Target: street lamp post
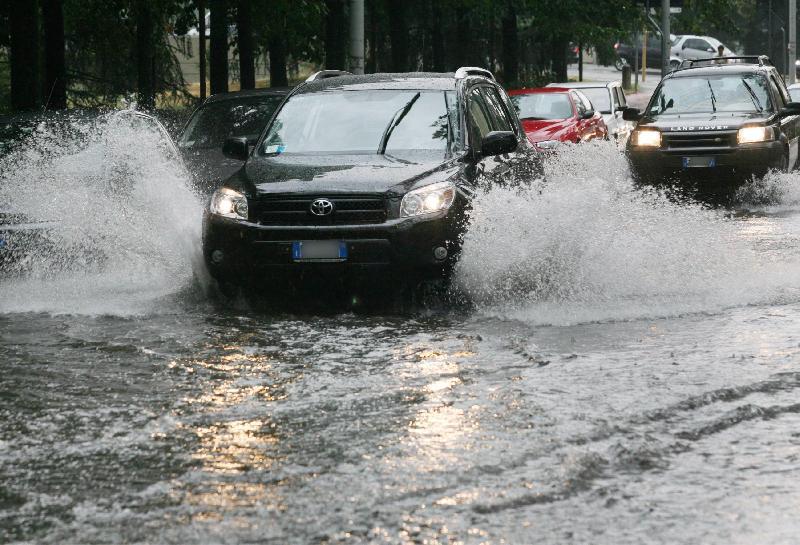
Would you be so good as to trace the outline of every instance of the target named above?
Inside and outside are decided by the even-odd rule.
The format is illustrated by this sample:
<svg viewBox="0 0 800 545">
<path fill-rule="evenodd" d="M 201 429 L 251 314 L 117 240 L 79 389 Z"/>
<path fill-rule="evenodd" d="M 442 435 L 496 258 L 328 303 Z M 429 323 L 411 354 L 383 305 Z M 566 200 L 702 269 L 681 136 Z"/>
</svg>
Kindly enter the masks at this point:
<svg viewBox="0 0 800 545">
<path fill-rule="evenodd" d="M 670 63 L 670 48 L 671 44 L 670 35 L 670 0 L 662 0 L 662 23 L 661 27 L 662 37 L 662 63 L 661 78 L 665 77 L 669 73 Z"/>
<path fill-rule="evenodd" d="M 790 83 L 795 83 L 796 79 L 796 7 L 796 0 L 789 0 L 789 20 L 788 53 L 789 60 L 788 61 L 787 73 Z"/>
<path fill-rule="evenodd" d="M 350 71 L 354 74 L 364 74 L 364 0 L 350 0 Z"/>
</svg>

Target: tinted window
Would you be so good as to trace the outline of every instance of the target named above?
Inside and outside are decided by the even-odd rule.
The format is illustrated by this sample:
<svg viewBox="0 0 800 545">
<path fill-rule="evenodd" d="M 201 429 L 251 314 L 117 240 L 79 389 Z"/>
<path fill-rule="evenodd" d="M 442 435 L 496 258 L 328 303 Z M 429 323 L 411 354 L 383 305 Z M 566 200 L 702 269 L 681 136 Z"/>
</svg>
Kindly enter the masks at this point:
<svg viewBox="0 0 800 545">
<path fill-rule="evenodd" d="M 454 132 L 450 122 L 455 116 L 448 116 L 454 109 L 448 107 L 449 101 L 454 100 L 454 92 L 403 90 L 348 90 L 301 94 L 292 97 L 282 108 L 269 128 L 260 152 L 267 154 L 296 153 L 376 153 L 385 139 L 387 153 L 402 150 L 446 150 Z"/>
<path fill-rule="evenodd" d="M 574 91 L 570 93 L 572 95 L 575 106 L 577 111 L 577 115 L 580 116 L 584 115 L 587 110 L 587 108 L 580 96 Z"/>
<path fill-rule="evenodd" d="M 614 90 L 617 96 L 618 104 L 623 107 L 627 106 L 626 98 L 624 92 L 621 87 L 615 87 Z"/>
<path fill-rule="evenodd" d="M 573 112 L 571 103 L 567 94 L 563 93 L 535 93 L 518 95 L 514 95 L 510 97 L 519 117 L 523 119 L 565 119 L 573 116 Z"/>
<path fill-rule="evenodd" d="M 488 109 L 492 123 L 493 130 L 502 131 L 512 131 L 512 126 L 503 107 L 495 89 L 487 87 L 483 87 L 482 89 Z"/>
<path fill-rule="evenodd" d="M 652 99 L 648 111 L 648 115 L 674 115 L 688 113 L 747 112 L 771 111 L 773 107 L 768 88 L 767 80 L 761 74 L 737 74 L 716 76 L 676 78 L 665 80 Z"/>
<path fill-rule="evenodd" d="M 262 96 L 218 101 L 207 104 L 193 115 L 179 141 L 179 146 L 185 148 L 221 148 L 227 138 L 232 137 L 247 137 L 251 142 L 255 142 L 283 98 L 282 96 Z"/>
<path fill-rule="evenodd" d="M 474 147 L 478 148 L 478 144 L 492 129 L 492 125 L 485 100 L 479 89 L 475 88 L 470 91 L 468 99 L 468 110 L 471 121 L 470 134 Z"/>
<path fill-rule="evenodd" d="M 709 43 L 704 40 L 698 39 L 688 39 L 685 43 L 685 48 L 698 49 L 704 51 L 712 47 Z"/>
</svg>

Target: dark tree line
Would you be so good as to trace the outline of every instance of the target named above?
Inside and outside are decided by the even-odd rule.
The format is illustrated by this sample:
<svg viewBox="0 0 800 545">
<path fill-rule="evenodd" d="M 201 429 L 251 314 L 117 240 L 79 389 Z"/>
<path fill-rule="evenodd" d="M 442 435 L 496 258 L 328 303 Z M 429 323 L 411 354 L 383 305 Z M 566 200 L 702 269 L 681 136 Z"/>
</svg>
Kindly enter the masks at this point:
<svg viewBox="0 0 800 545">
<path fill-rule="evenodd" d="M 211 93 L 226 92 L 232 78 L 244 89 L 255 88 L 256 60 L 267 58 L 271 86 L 286 86 L 297 63 L 336 69 L 347 68 L 349 44 L 349 0 L 6 0 L 0 3 L 0 54 L 5 50 L 10 58 L 10 106 L 16 110 L 49 107 L 115 105 L 134 98 L 143 108 L 152 108 L 158 102 L 190 103 L 197 99 L 189 94 L 176 55 L 180 38 L 195 27 L 205 37 L 207 20 L 199 15 L 209 12 L 209 40 L 200 40 L 199 51 L 192 52 L 201 68 L 201 97 L 205 95 L 206 66 Z M 643 12 L 629 0 L 365 0 L 366 72 L 448 71 L 467 65 L 491 68 L 507 85 L 534 84 L 566 79 L 568 47 L 572 44 L 607 50 L 614 41 L 643 24 Z M 762 0 L 685 0 L 684 14 L 676 18 L 676 30 L 694 31 L 698 25 L 731 33 L 744 26 L 741 36 L 753 34 L 753 18 L 763 14 Z"/>
</svg>

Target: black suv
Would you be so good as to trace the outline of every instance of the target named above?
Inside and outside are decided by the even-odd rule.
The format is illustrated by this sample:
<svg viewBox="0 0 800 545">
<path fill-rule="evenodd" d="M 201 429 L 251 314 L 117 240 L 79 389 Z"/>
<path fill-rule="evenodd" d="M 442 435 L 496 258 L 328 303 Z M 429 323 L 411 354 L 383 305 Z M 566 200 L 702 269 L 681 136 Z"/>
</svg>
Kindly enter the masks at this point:
<svg viewBox="0 0 800 545">
<path fill-rule="evenodd" d="M 203 251 L 208 268 L 224 292 L 242 287 L 255 290 L 273 287 L 276 280 L 322 277 L 326 282 L 342 278 L 398 280 L 404 284 L 447 278 L 457 258 L 470 200 L 480 186 L 531 176 L 539 172 L 538 157 L 528 141 L 506 93 L 487 70 L 463 67 L 454 74 L 427 73 L 355 75 L 325 71 L 315 74 L 291 93 L 268 125 L 251 153 L 244 138 L 227 140 L 225 150 L 229 156 L 247 161 L 212 197 L 204 215 Z"/>
<path fill-rule="evenodd" d="M 626 148 L 633 177 L 646 182 L 687 181 L 716 193 L 725 194 L 754 175 L 761 176 L 771 169 L 787 171 L 795 167 L 798 155 L 798 137 L 800 133 L 800 103 L 792 102 L 783 79 L 767 58 L 763 57 L 728 57 L 682 62 L 682 67 L 666 76 L 656 89 L 645 111 L 629 108 L 622 113 L 625 119 L 638 122 Z"/>
</svg>

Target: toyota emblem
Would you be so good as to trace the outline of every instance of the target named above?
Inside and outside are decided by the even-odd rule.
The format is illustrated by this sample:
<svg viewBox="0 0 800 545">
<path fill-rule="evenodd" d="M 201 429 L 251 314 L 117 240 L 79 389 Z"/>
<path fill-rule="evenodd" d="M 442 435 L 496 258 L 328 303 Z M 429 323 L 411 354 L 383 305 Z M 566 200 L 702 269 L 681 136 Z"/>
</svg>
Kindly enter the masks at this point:
<svg viewBox="0 0 800 545">
<path fill-rule="evenodd" d="M 321 198 L 313 201 L 310 206 L 310 211 L 313 215 L 318 216 L 325 216 L 329 215 L 333 212 L 334 208 L 334 204 L 328 199 Z"/>
</svg>

